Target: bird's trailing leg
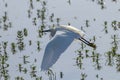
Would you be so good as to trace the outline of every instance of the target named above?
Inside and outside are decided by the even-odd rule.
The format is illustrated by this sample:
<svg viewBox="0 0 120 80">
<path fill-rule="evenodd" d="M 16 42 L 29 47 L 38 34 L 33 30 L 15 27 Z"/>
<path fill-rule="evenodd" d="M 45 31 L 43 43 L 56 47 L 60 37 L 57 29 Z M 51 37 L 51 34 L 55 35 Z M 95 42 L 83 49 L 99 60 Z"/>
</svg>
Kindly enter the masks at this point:
<svg viewBox="0 0 120 80">
<path fill-rule="evenodd" d="M 42 30 L 42 32 L 50 32 L 50 30 Z"/>
<path fill-rule="evenodd" d="M 82 37 L 78 39 L 80 40 L 89 46 L 94 47 L 92 48 L 96 49 L 96 45 L 93 43 L 91 43 Z"/>
</svg>

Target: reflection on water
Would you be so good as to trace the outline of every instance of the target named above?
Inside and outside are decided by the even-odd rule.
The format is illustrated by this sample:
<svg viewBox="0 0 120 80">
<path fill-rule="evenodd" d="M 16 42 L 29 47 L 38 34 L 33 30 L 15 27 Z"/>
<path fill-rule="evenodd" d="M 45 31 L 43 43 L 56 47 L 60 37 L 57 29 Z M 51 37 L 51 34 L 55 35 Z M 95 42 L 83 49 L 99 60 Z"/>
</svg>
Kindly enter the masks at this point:
<svg viewBox="0 0 120 80">
<path fill-rule="evenodd" d="M 7 2 L 6 0 L 2 0 L 1 2 L 0 0 L 0 6 L 2 10 L 0 16 L 0 65 L 0 80 L 26 80 L 28 75 L 31 76 L 28 78 L 31 78 L 35 80 L 45 80 L 38 69 L 39 67 L 39 63 L 38 59 L 33 55 L 39 55 L 34 53 L 38 52 L 36 53 L 40 53 L 43 48 L 41 45 L 42 41 L 41 40 L 44 34 L 41 31 L 44 29 L 52 26 L 53 28 L 55 25 L 59 25 L 62 20 L 62 19 L 55 16 L 56 14 L 53 12 L 49 12 L 49 7 L 47 4 L 50 2 L 45 0 L 38 0 L 32 1 L 34 0 L 25 1 L 28 3 L 26 7 L 27 7 L 26 11 L 27 15 L 26 19 L 30 20 L 31 26 L 32 24 L 33 29 L 37 28 L 36 30 L 37 34 L 34 36 L 37 36 L 37 39 L 31 39 L 30 35 L 34 34 L 34 32 L 32 33 L 30 29 L 29 31 L 30 26 L 21 28 L 19 29 L 18 27 L 17 31 L 11 31 L 15 34 L 14 35 L 10 36 L 10 32 L 9 31 L 15 28 L 17 28 L 17 25 L 13 25 L 14 21 L 16 21 L 17 20 L 12 21 L 12 20 L 9 16 L 10 13 L 8 9 L 9 9 L 9 4 L 12 2 Z M 77 53 L 77 57 L 75 58 L 76 62 L 76 65 L 80 71 L 80 80 L 86 80 L 89 75 L 87 72 L 83 72 L 86 68 L 84 65 L 88 63 L 84 62 L 88 60 L 92 63 L 90 63 L 95 70 L 101 71 L 105 66 L 109 66 L 114 68 L 118 72 L 120 72 L 120 46 L 120 38 L 118 33 L 120 30 L 120 21 L 118 20 L 114 20 L 110 21 L 104 20 L 101 24 L 103 28 L 99 31 L 106 36 L 110 35 L 110 41 L 110 45 L 108 50 L 104 52 L 104 50 L 98 50 L 99 46 L 100 46 L 97 42 L 104 37 L 99 36 L 99 34 L 97 34 L 93 35 L 89 41 L 94 42 L 98 47 L 95 51 L 95 49 L 88 48 L 85 44 L 81 43 L 81 45 L 78 50 L 74 52 Z M 58 74 L 51 69 L 45 72 L 49 80 L 55 80 L 64 79 L 64 72 L 60 71 Z M 92 26 L 92 22 L 96 24 L 96 18 L 92 20 L 87 19 L 82 21 L 85 22 L 85 26 L 81 26 L 81 27 L 84 31 L 89 30 Z M 96 3 L 100 6 L 102 10 L 107 9 L 108 6 L 106 5 L 108 2 L 104 0 L 88 0 L 85 2 L 91 1 Z M 102 77 L 98 74 L 95 74 L 96 78 L 102 80 L 104 80 L 104 77 Z M 70 5 L 67 6 L 72 6 L 73 1 L 69 0 L 65 1 Z M 108 3 L 119 3 L 119 1 L 117 0 L 110 0 L 112 1 Z M 12 57 L 15 57 L 14 61 L 11 60 Z M 10 68 L 11 66 L 15 68 L 14 72 L 13 69 Z M 79 20 L 76 16 L 75 18 L 74 16 L 75 20 Z M 65 22 L 70 25 L 72 23 Z M 15 37 L 14 40 L 12 36 L 16 36 Z M 59 77 L 55 75 L 59 74 Z M 27 51 L 25 50 L 30 49 Z M 14 76 L 11 75 L 15 74 L 14 75 Z M 110 34 L 113 33 L 115 34 Z"/>
</svg>

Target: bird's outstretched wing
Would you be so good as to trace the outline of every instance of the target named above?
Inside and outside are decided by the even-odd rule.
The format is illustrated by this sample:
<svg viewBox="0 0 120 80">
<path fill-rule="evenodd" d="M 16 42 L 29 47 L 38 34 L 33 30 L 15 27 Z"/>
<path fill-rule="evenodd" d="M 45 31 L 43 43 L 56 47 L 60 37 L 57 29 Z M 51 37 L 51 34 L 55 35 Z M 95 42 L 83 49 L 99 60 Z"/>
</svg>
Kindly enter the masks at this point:
<svg viewBox="0 0 120 80">
<path fill-rule="evenodd" d="M 72 42 L 74 39 L 75 38 L 72 38 L 66 34 L 61 34 L 63 35 L 55 35 L 53 39 L 47 44 L 43 58 L 41 66 L 41 70 L 47 70 L 57 61 L 60 56 L 68 47 Z"/>
</svg>

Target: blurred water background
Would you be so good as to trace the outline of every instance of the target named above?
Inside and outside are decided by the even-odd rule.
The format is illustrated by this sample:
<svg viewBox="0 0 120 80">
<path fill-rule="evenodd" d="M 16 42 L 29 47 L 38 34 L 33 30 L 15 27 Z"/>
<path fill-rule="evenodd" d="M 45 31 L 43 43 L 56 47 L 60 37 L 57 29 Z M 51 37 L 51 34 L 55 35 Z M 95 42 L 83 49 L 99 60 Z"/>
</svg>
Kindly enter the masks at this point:
<svg viewBox="0 0 120 80">
<path fill-rule="evenodd" d="M 0 80 L 119 80 L 120 78 L 120 0 L 0 0 Z M 74 26 L 79 29 L 83 30 L 86 34 L 85 38 L 92 42 L 94 42 L 97 46 L 96 50 L 93 49 L 78 41 L 78 42 L 74 41 L 68 49 L 62 55 L 56 63 L 52 67 L 49 71 L 43 72 L 40 68 L 41 62 L 44 52 L 44 50 L 48 42 L 50 41 L 49 34 L 45 34 L 41 33 L 41 30 L 48 29 L 57 25 L 63 25 L 63 24 L 67 25 L 68 24 Z"/>
</svg>

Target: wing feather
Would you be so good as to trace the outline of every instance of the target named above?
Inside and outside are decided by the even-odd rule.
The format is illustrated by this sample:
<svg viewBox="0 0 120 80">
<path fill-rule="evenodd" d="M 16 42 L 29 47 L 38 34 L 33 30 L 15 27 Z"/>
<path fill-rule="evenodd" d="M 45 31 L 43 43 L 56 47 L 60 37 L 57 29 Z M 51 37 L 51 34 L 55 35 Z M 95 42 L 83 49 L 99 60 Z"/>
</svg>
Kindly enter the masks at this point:
<svg viewBox="0 0 120 80">
<path fill-rule="evenodd" d="M 55 63 L 63 52 L 65 51 L 72 42 L 72 41 L 75 39 L 70 36 L 63 34 L 65 35 L 57 35 L 47 44 L 43 58 L 43 60 L 41 66 L 41 70 L 48 70 L 54 63 L 55 65 Z"/>
</svg>

